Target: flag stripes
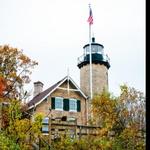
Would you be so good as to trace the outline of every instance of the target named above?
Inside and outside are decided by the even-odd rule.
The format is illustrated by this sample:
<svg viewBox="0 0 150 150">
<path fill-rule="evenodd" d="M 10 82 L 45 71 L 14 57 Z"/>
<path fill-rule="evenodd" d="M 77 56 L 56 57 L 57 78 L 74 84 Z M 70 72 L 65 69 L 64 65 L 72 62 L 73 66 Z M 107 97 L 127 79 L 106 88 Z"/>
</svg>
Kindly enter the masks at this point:
<svg viewBox="0 0 150 150">
<path fill-rule="evenodd" d="M 90 26 L 91 25 L 93 24 L 93 18 L 92 9 L 90 8 L 89 16 L 87 22 L 88 20 Z"/>
</svg>

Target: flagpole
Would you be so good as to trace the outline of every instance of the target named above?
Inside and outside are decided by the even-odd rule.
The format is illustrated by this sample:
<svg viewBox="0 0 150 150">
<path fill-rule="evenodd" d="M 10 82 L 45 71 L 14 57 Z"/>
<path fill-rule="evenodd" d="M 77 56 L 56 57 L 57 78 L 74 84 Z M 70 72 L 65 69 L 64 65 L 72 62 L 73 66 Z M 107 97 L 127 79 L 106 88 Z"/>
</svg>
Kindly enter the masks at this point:
<svg viewBox="0 0 150 150">
<path fill-rule="evenodd" d="M 92 84 L 92 51 L 91 38 L 91 23 L 89 23 L 89 45 L 90 59 L 90 99 L 94 98 L 93 97 Z M 90 6 L 89 4 L 89 9 L 91 9 Z"/>
</svg>

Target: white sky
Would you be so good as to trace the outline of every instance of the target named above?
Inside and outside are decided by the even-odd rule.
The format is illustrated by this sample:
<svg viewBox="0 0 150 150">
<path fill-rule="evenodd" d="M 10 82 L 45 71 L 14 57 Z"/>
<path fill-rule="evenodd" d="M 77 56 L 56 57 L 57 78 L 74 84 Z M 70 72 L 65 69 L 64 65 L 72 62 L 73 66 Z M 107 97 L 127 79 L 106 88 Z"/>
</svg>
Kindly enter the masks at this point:
<svg viewBox="0 0 150 150">
<path fill-rule="evenodd" d="M 108 73 L 109 77 L 109 90 L 117 96 L 119 92 L 119 85 L 125 83 L 145 93 L 145 0 L 65 0 L 0 0 L 0 45 L 7 44 L 13 47 L 16 47 L 23 50 L 24 54 L 28 55 L 32 59 L 38 61 L 39 65 L 33 70 L 31 77 L 31 82 L 29 86 L 29 89 L 33 90 L 33 82 L 38 81 L 42 81 L 44 84 L 44 90 L 67 75 L 67 68 L 69 67 L 70 75 L 79 86 L 80 72 L 77 66 L 77 58 L 83 54 L 83 46 L 89 42 L 89 30 L 87 20 L 89 13 L 88 3 L 91 3 L 93 13 L 94 23 L 92 26 L 93 32 L 97 43 L 104 45 L 104 51 L 110 58 L 111 66 Z"/>
</svg>

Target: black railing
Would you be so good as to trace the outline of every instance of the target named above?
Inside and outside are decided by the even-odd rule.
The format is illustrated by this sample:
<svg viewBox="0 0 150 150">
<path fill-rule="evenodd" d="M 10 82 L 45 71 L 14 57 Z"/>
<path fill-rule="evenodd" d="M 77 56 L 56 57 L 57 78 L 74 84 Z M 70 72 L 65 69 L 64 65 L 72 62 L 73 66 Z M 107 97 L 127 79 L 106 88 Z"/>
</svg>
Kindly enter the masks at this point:
<svg viewBox="0 0 150 150">
<path fill-rule="evenodd" d="M 110 60 L 108 56 L 103 54 L 104 55 L 97 53 L 93 53 L 92 56 L 92 62 L 97 61 L 101 61 L 110 63 Z M 90 54 L 85 54 L 87 55 L 83 55 L 78 58 L 78 64 L 81 64 L 83 62 L 89 62 L 90 60 Z"/>
</svg>

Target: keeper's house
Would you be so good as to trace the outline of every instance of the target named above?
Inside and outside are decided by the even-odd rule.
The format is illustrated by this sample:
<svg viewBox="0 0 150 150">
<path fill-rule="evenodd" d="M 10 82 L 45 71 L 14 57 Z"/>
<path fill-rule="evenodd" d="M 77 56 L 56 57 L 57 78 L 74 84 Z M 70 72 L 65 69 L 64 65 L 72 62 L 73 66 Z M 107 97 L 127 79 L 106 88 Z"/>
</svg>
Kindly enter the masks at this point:
<svg viewBox="0 0 150 150">
<path fill-rule="evenodd" d="M 85 125 L 87 124 L 88 108 L 87 98 L 86 96 L 77 85 L 70 76 L 66 76 L 61 80 L 47 89 L 43 91 L 43 83 L 39 81 L 38 82 L 34 82 L 34 96 L 33 98 L 28 104 L 29 109 L 32 114 L 42 113 L 43 115 L 52 117 L 50 118 L 52 119 L 60 119 L 64 118 L 65 120 L 63 121 L 72 120 L 76 120 L 78 125 Z"/>
</svg>

